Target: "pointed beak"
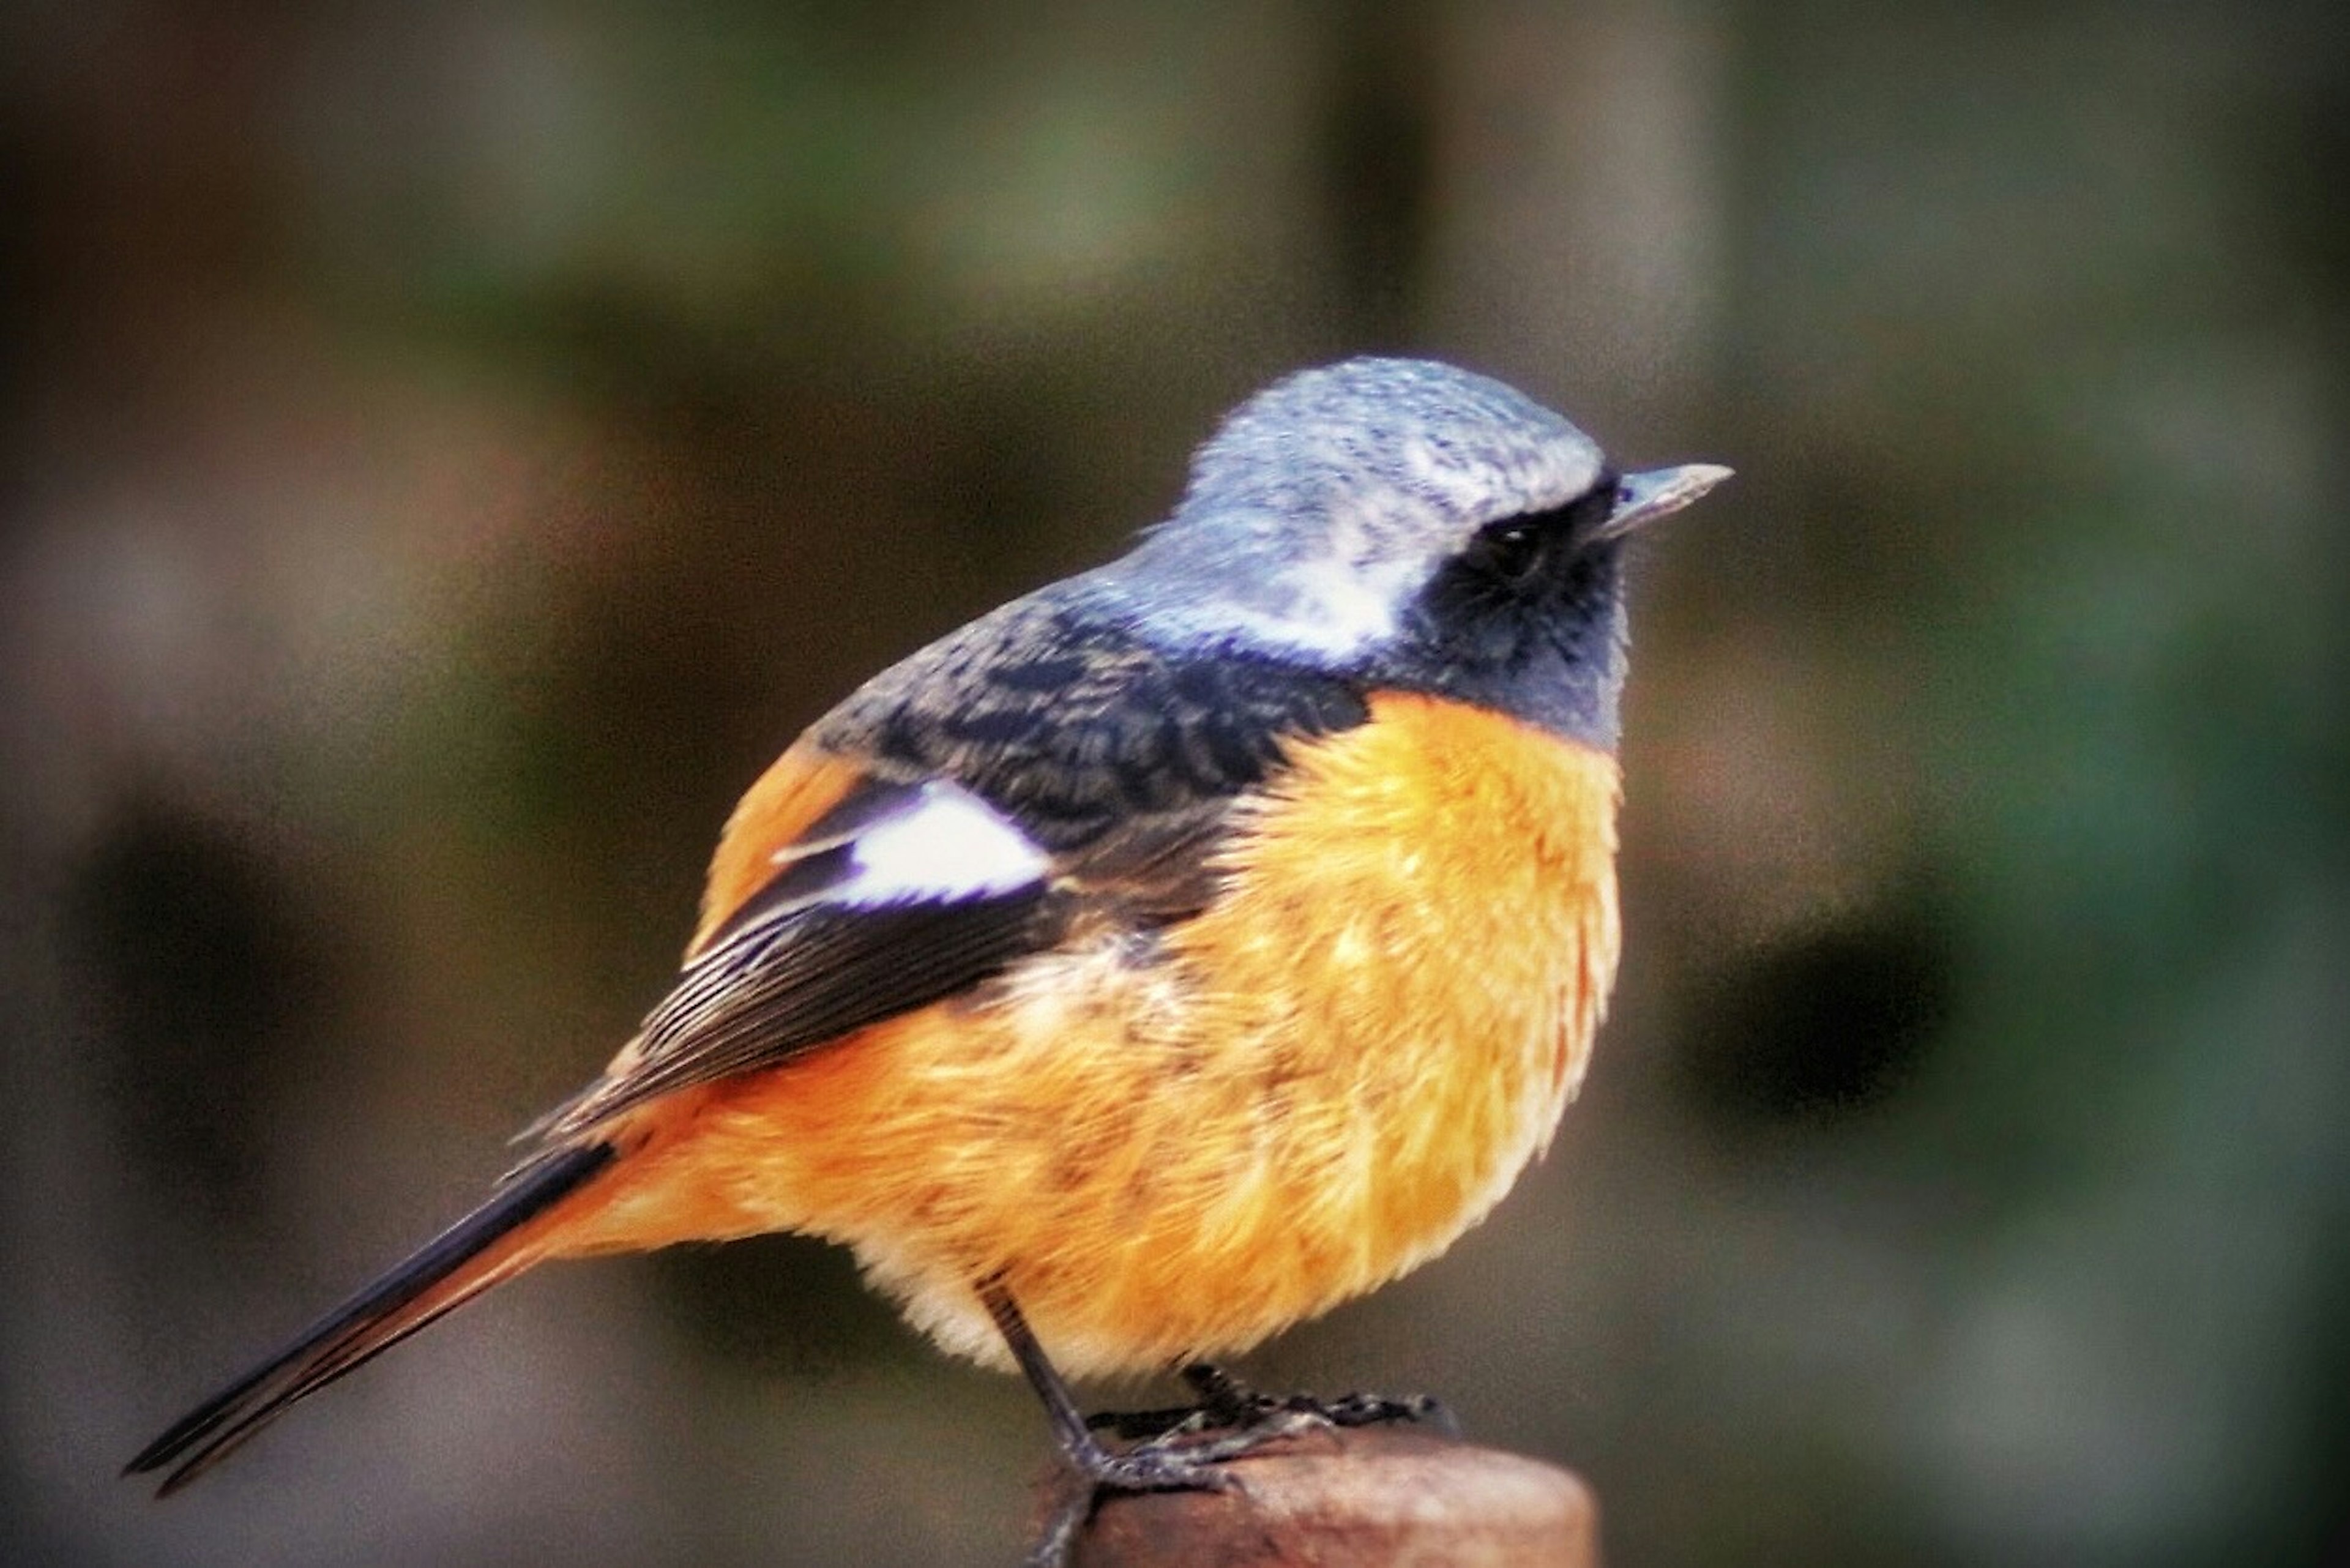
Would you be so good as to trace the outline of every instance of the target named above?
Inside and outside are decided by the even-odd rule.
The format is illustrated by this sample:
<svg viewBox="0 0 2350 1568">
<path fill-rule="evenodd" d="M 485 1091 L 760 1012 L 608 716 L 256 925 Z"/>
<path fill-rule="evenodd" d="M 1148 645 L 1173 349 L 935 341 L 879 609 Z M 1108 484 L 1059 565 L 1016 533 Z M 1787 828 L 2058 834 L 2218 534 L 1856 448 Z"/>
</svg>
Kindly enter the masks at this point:
<svg viewBox="0 0 2350 1568">
<path fill-rule="evenodd" d="M 1731 468 L 1709 463 L 1694 463 L 1625 475 L 1618 481 L 1615 507 L 1591 536 L 1599 540 L 1620 538 L 1692 503 L 1732 474 Z"/>
</svg>

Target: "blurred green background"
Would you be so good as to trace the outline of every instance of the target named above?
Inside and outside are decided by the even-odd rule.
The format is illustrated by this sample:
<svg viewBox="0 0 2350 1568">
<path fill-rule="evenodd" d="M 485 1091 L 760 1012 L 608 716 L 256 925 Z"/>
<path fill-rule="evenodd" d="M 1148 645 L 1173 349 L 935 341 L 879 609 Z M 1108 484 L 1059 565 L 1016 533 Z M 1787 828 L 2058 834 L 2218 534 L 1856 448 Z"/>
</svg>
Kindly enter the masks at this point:
<svg viewBox="0 0 2350 1568">
<path fill-rule="evenodd" d="M 1443 1262 L 1248 1361 L 1260 1382 L 1440 1390 L 1476 1435 L 1585 1471 L 1619 1563 L 2321 1563 L 2344 1547 L 2350 1428 L 2350 865 L 2345 865 L 2350 36 L 2330 4 L 1211 4 L 1093 8 L 705 5 L 231 6 L 19 0 L 0 16 L 0 1557 L 12 1563 L 938 1563 L 1009 1560 L 1045 1439 L 1024 1389 L 936 1356 L 824 1248 L 790 1240 L 549 1271 L 483 1303 L 299 1412 L 184 1500 L 159 1507 L 112 1471 L 158 1425 L 478 1196 L 511 1130 L 601 1064 L 671 971 L 718 822 L 767 758 L 853 680 L 1004 596 L 1108 555 L 1172 502 L 1186 453 L 1222 409 L 1284 370 L 1365 349 L 1426 351 L 1497 374 L 1567 410 L 1627 462 L 1727 461 L 1740 479 L 1659 538 L 1643 565 L 1626 754 L 1627 966 L 1591 1083 L 1545 1164 Z"/>
</svg>

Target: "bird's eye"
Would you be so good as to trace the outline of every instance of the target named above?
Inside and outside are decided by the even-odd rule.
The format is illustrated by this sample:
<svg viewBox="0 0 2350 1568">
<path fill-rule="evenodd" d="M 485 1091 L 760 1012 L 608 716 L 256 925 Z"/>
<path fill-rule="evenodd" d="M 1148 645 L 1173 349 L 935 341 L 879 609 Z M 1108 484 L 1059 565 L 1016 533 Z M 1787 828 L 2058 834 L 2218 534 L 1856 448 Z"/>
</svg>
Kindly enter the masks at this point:
<svg viewBox="0 0 2350 1568">
<path fill-rule="evenodd" d="M 1529 578 L 1541 567 L 1549 532 L 1538 518 L 1516 518 L 1488 527 L 1478 535 L 1471 553 L 1476 565 L 1485 572 L 1506 583 L 1515 584 Z"/>
</svg>

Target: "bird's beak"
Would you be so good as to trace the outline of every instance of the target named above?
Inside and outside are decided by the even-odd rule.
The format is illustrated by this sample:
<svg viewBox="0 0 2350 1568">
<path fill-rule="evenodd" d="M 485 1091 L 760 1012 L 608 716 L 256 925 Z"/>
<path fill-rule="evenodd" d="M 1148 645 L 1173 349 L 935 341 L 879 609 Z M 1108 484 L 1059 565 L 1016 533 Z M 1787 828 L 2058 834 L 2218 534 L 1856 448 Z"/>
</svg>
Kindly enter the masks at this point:
<svg viewBox="0 0 2350 1568">
<path fill-rule="evenodd" d="M 1729 467 L 1707 463 L 1692 463 L 1621 476 L 1617 483 L 1616 503 L 1607 518 L 1591 535 L 1595 540 L 1617 539 L 1690 504 L 1733 474 Z"/>
</svg>

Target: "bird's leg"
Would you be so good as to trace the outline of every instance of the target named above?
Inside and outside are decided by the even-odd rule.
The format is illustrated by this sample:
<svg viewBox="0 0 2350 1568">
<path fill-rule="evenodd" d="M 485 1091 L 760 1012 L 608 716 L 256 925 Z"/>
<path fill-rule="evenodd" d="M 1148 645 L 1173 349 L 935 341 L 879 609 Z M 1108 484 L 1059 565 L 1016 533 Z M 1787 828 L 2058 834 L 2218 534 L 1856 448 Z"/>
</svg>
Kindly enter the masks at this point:
<svg viewBox="0 0 2350 1568">
<path fill-rule="evenodd" d="M 1179 1365 L 1174 1370 L 1199 1397 L 1196 1404 L 1145 1410 L 1097 1413 L 1087 1418 L 1092 1430 L 1108 1430 L 1124 1439 L 1151 1439 L 1215 1428 L 1242 1428 L 1254 1426 L 1277 1409 L 1279 1402 L 1243 1385 L 1218 1367 L 1203 1361 Z"/>
<path fill-rule="evenodd" d="M 1218 1427 L 1243 1427 L 1262 1418 L 1274 1408 L 1276 1401 L 1243 1384 L 1220 1367 L 1205 1362 L 1193 1362 L 1180 1368 L 1180 1376 L 1200 1397 L 1200 1407 Z"/>
<path fill-rule="evenodd" d="M 1104 1491 L 1214 1490 L 1235 1485 L 1234 1479 L 1216 1467 L 1229 1455 L 1163 1445 L 1144 1445 L 1128 1451 L 1112 1451 L 1096 1438 L 1066 1385 L 1030 1328 L 1000 1278 L 981 1282 L 976 1291 L 1044 1407 L 1057 1447 L 1071 1476 L 1028 1560 L 1031 1568 L 1059 1568 Z"/>
</svg>

